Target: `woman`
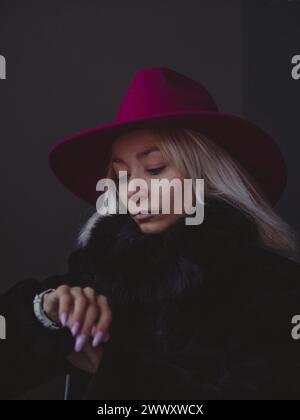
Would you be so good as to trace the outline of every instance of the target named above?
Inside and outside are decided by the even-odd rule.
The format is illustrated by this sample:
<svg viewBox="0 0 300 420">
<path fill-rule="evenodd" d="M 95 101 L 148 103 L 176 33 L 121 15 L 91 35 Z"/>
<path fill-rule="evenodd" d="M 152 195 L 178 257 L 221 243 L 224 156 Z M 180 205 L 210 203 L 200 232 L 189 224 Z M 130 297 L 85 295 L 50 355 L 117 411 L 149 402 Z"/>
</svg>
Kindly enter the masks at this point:
<svg viewBox="0 0 300 420">
<path fill-rule="evenodd" d="M 0 310 L 6 317 L 12 336 L 1 356 L 1 383 L 4 395 L 13 396 L 58 374 L 71 371 L 71 398 L 96 399 L 267 399 L 296 398 L 300 396 L 299 364 L 300 354 L 299 343 L 291 335 L 293 317 L 300 309 L 300 274 L 295 236 L 289 227 L 275 212 L 272 207 L 282 194 L 285 181 L 284 165 L 278 148 L 263 131 L 240 118 L 219 113 L 213 100 L 203 86 L 169 69 L 153 68 L 138 71 L 121 105 L 117 121 L 62 141 L 50 151 L 50 167 L 67 188 L 90 203 L 96 204 L 97 180 L 105 178 L 122 182 L 119 178 L 121 171 L 127 171 L 129 181 L 142 180 L 147 189 L 118 190 L 117 201 L 126 207 L 134 195 L 138 203 L 147 202 L 149 215 L 139 215 L 133 211 L 102 216 L 97 210 L 82 228 L 78 237 L 78 246 L 69 259 L 69 271 L 63 275 L 50 277 L 41 284 L 34 279 L 27 279 L 2 296 Z M 150 211 L 152 179 L 167 180 L 204 179 L 204 219 L 202 223 L 189 226 L 185 223 L 187 212 L 175 213 L 175 190 L 170 196 L 170 213 L 162 212 L 160 195 L 158 212 Z M 83 382 L 79 394 L 72 390 L 73 378 Z M 34 312 L 31 299 L 42 291 L 42 298 L 36 300 Z M 89 373 L 80 379 L 80 370 Z M 198 198 L 194 187 L 193 202 Z"/>
</svg>

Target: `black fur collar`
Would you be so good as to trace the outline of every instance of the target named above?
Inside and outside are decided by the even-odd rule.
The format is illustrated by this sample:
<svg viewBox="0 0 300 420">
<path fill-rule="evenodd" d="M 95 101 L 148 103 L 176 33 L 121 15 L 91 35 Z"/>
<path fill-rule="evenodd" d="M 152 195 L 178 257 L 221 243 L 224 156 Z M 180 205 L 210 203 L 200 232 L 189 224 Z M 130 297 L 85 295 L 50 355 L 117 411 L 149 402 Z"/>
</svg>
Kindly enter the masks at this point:
<svg viewBox="0 0 300 420">
<path fill-rule="evenodd" d="M 95 282 L 94 286 L 119 303 L 140 302 L 153 302 L 174 299 L 203 285 L 227 271 L 232 269 L 238 258 L 246 254 L 249 247 L 258 243 L 258 236 L 256 227 L 251 218 L 239 209 L 220 199 L 210 199 L 205 206 L 203 223 L 199 225 L 185 225 L 183 218 L 163 232 L 156 234 L 148 234 L 142 233 L 136 223 L 127 215 L 118 214 L 104 217 L 99 217 L 92 226 L 89 238 L 84 248 L 95 275 Z"/>
</svg>

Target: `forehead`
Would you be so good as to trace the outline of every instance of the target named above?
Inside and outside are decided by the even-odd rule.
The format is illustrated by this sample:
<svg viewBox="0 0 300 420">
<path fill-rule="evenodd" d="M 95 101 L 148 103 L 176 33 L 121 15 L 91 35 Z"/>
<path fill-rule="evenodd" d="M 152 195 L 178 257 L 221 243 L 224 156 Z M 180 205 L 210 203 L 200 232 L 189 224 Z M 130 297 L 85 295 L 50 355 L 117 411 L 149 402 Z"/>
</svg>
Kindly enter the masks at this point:
<svg viewBox="0 0 300 420">
<path fill-rule="evenodd" d="M 158 137 L 156 133 L 149 129 L 139 129 L 124 133 L 116 138 L 113 143 L 112 148 L 112 152 L 113 156 L 117 156 L 126 153 L 137 153 L 146 149 L 150 147 L 158 147 Z"/>
</svg>

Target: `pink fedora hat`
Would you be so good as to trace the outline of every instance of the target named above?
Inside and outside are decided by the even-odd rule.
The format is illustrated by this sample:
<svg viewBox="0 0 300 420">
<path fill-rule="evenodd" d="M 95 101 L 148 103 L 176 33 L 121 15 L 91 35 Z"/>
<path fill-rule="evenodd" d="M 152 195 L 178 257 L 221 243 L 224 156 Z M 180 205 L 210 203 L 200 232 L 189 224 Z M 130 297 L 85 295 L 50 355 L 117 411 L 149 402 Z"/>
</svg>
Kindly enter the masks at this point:
<svg viewBox="0 0 300 420">
<path fill-rule="evenodd" d="M 127 130 L 146 127 L 180 127 L 189 128 L 199 131 L 224 148 L 243 166 L 256 182 L 272 205 L 276 204 L 284 190 L 287 178 L 285 162 L 278 146 L 266 132 L 246 119 L 219 111 L 215 101 L 205 87 L 198 82 L 171 69 L 162 67 L 141 68 L 134 76 L 122 100 L 115 120 L 111 122 L 92 128 L 62 140 L 55 144 L 49 151 L 49 161 L 50 167 L 61 183 L 75 195 L 94 206 L 100 193 L 96 191 L 96 184 L 98 180 L 105 177 L 108 161 L 108 151 L 113 139 Z"/>
</svg>

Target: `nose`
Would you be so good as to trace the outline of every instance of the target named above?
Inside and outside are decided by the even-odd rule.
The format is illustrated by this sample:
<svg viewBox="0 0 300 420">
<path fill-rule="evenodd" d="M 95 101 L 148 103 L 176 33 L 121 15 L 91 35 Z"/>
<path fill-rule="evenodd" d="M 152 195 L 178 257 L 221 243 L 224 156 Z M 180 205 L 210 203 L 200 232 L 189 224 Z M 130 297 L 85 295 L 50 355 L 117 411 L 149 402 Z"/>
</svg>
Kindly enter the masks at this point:
<svg viewBox="0 0 300 420">
<path fill-rule="evenodd" d="M 144 198 L 148 197 L 148 184 L 143 186 L 144 185 L 140 185 L 141 178 L 131 178 L 128 182 L 128 186 L 127 197 L 129 201 L 134 194 L 135 196 L 135 202 L 136 200 L 136 199 L 141 200 Z"/>
</svg>

